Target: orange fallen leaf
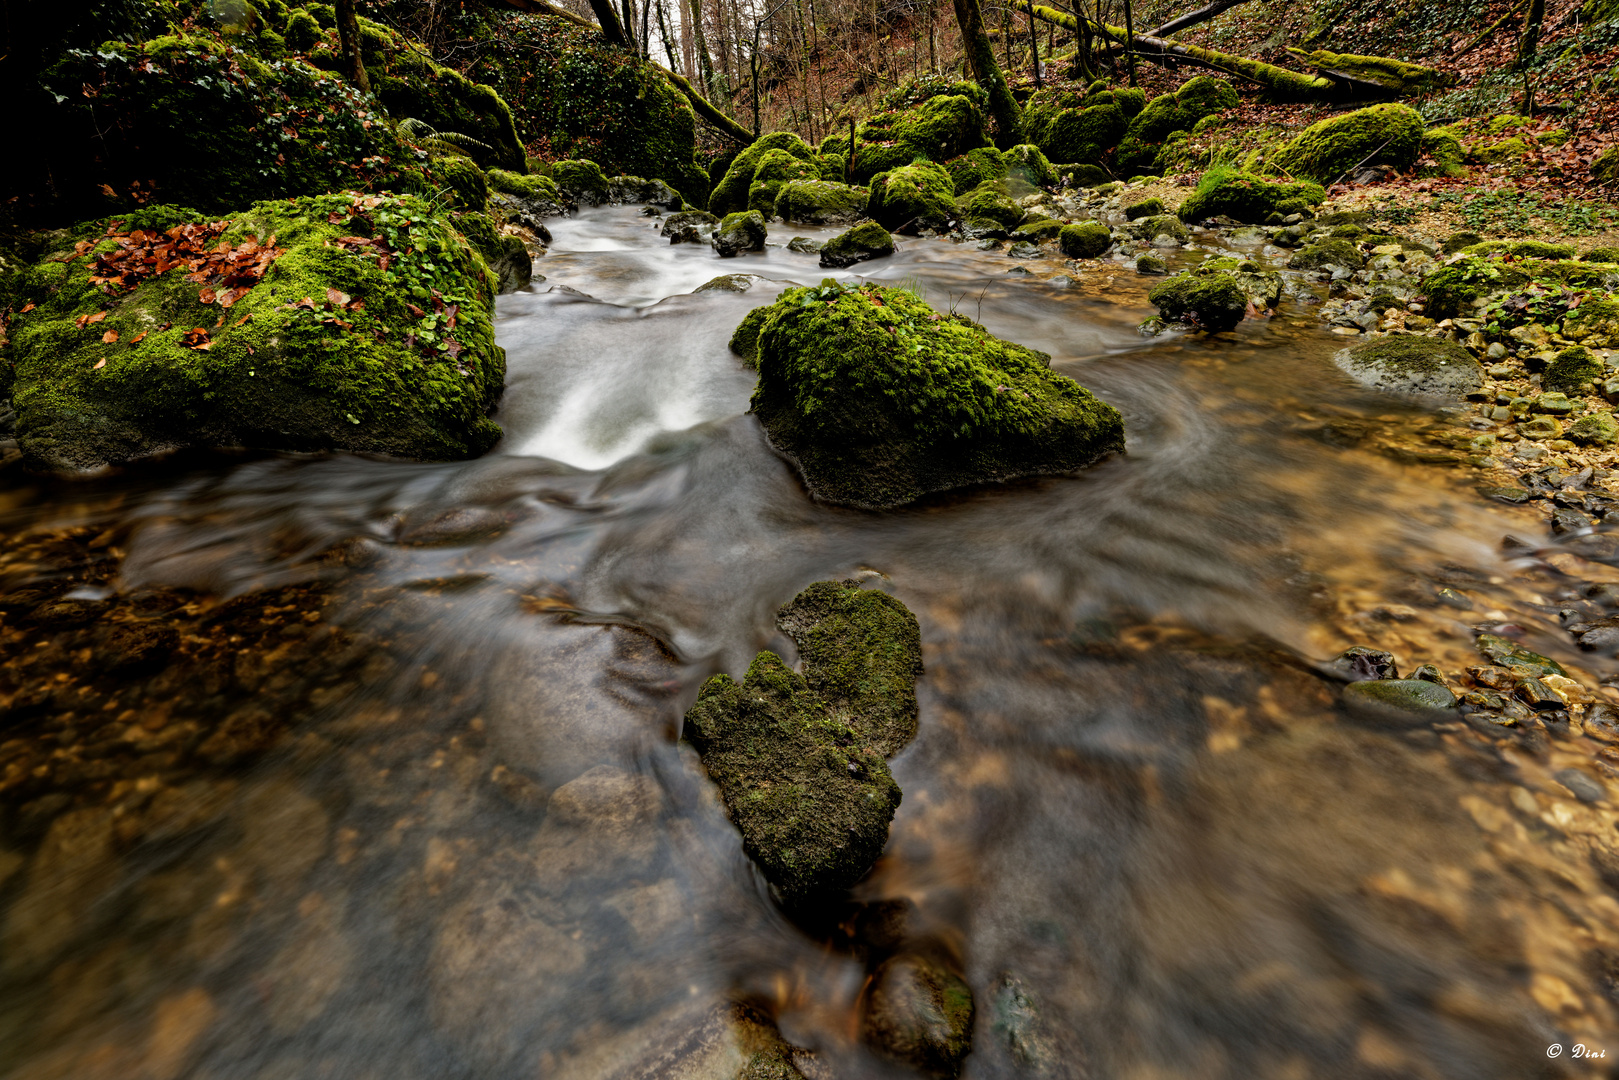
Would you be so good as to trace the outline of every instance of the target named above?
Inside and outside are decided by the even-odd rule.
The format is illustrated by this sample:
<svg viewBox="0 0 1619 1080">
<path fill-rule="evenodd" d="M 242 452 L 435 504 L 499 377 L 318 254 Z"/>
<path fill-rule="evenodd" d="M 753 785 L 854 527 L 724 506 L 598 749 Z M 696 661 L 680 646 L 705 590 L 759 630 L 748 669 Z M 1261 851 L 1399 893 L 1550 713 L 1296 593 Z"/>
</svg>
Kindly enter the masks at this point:
<svg viewBox="0 0 1619 1080">
<path fill-rule="evenodd" d="M 212 304 L 216 298 L 216 292 L 211 288 L 204 288 L 199 294 L 199 301 L 204 304 Z"/>
<path fill-rule="evenodd" d="M 103 357 L 94 365 L 92 370 L 98 370 L 102 368 L 106 365 L 106 358 Z"/>
<path fill-rule="evenodd" d="M 236 326 L 240 326 L 249 321 L 252 317 L 252 313 L 250 312 L 245 314 L 232 325 Z"/>
<path fill-rule="evenodd" d="M 130 344 L 135 344 L 144 339 L 148 332 L 144 331 L 131 339 Z"/>
<path fill-rule="evenodd" d="M 87 320 L 90 325 L 102 321 L 106 318 L 107 312 L 103 311 L 99 311 L 90 315 Z"/>
<path fill-rule="evenodd" d="M 26 313 L 35 309 L 36 305 L 34 303 L 30 302 L 20 309 L 19 313 Z"/>
<path fill-rule="evenodd" d="M 109 344 L 117 342 L 119 338 L 118 331 L 109 329 L 102 335 L 102 343 Z"/>
</svg>

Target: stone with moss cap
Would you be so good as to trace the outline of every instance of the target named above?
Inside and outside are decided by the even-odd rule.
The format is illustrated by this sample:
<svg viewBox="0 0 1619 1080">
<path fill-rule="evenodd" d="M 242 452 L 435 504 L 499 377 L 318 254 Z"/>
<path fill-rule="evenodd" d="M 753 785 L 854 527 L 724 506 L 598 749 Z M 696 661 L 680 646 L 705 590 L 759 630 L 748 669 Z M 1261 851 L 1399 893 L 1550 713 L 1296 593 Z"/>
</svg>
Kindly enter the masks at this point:
<svg viewBox="0 0 1619 1080">
<path fill-rule="evenodd" d="M 826 180 L 788 181 L 782 185 L 776 199 L 774 214 L 786 221 L 813 225 L 846 223 L 856 221 L 865 212 L 869 193 L 864 189 Z"/>
<path fill-rule="evenodd" d="M 1462 254 L 1471 256 L 1504 255 L 1521 259 L 1554 260 L 1566 260 L 1574 258 L 1575 246 L 1567 243 L 1553 243 L 1532 241 L 1483 241 L 1462 249 Z"/>
<path fill-rule="evenodd" d="M 485 175 L 470 158 L 458 155 L 435 158 L 430 167 L 434 180 L 445 190 L 452 194 L 457 208 L 466 211 L 481 212 L 487 207 L 488 189 Z"/>
<path fill-rule="evenodd" d="M 1002 152 L 1001 156 L 1006 175 L 1016 177 L 1026 184 L 1038 187 L 1046 187 L 1055 183 L 1056 175 L 1051 163 L 1037 146 L 1030 144 L 1020 144 Z"/>
<path fill-rule="evenodd" d="M 756 211 L 728 214 L 720 223 L 711 240 L 712 247 L 722 257 L 733 257 L 744 251 L 763 251 L 768 230 L 767 224 L 762 214 Z"/>
<path fill-rule="evenodd" d="M 560 160 L 553 165 L 551 176 L 558 189 L 580 203 L 599 205 L 610 200 L 610 187 L 607 177 L 599 165 L 592 160 Z"/>
<path fill-rule="evenodd" d="M 1273 213 L 1288 214 L 1305 211 L 1325 200 L 1325 189 L 1312 182 L 1283 182 L 1225 167 L 1205 171 L 1192 196 L 1183 202 L 1177 212 L 1181 220 L 1192 223 L 1209 218 L 1224 216 L 1243 223 L 1259 224 Z"/>
<path fill-rule="evenodd" d="M 1158 307 L 1163 318 L 1171 322 L 1189 325 L 1214 334 L 1233 330 L 1245 317 L 1249 302 L 1245 290 L 1223 270 L 1201 267 L 1179 274 L 1154 287 L 1148 295 L 1149 302 Z"/>
<path fill-rule="evenodd" d="M 1588 446 L 1611 446 L 1619 442 L 1619 425 L 1611 412 L 1601 411 L 1585 415 L 1574 421 L 1569 430 L 1568 437 L 1571 441 Z"/>
<path fill-rule="evenodd" d="M 1007 174 L 1007 165 L 1001 152 L 992 147 L 979 147 L 942 164 L 951 178 L 956 196 L 962 195 L 986 181 L 998 180 Z"/>
<path fill-rule="evenodd" d="M 1329 236 L 1301 248 L 1292 255 L 1287 263 L 1288 269 L 1317 271 L 1336 266 L 1352 271 L 1361 270 L 1366 263 L 1357 244 L 1349 239 Z"/>
<path fill-rule="evenodd" d="M 1542 376 L 1542 386 L 1544 390 L 1568 393 L 1578 393 L 1586 391 L 1594 380 L 1601 378 L 1605 372 L 1604 364 L 1585 347 L 1575 346 L 1559 351 L 1548 365 Z"/>
<path fill-rule="evenodd" d="M 917 162 L 874 177 L 871 182 L 867 212 L 875 220 L 891 231 L 915 233 L 927 229 L 943 230 L 954 224 L 959 213 L 953 193 L 953 184 L 950 177 L 941 166 L 931 162 Z"/>
<path fill-rule="evenodd" d="M 1076 470 L 1124 447 L 1120 414 L 1073 381 L 1050 370 L 1048 356 L 996 338 L 962 314 L 941 315 L 907 291 L 876 286 L 847 287 L 830 280 L 815 288 L 789 290 L 771 307 L 758 336 L 760 378 L 751 402 L 774 447 L 796 464 L 811 494 L 824 501 L 874 509 L 903 505 L 931 492 L 1022 476 L 1059 474 Z"/>
<path fill-rule="evenodd" d="M 685 718 L 685 737 L 694 745 L 743 839 L 743 849 L 790 902 L 850 887 L 866 875 L 881 853 L 901 794 L 878 750 L 861 743 L 853 727 L 833 715 L 826 702 L 772 652 L 760 652 L 739 684 L 723 673 L 708 679 Z"/>
<path fill-rule="evenodd" d="M 998 181 L 987 181 L 960 198 L 957 203 L 963 222 L 977 232 L 1004 232 L 1014 228 L 1021 222 L 1025 210 L 1008 194 L 1007 181 Z"/>
<path fill-rule="evenodd" d="M 1113 242 L 1111 231 L 1103 224 L 1093 221 L 1086 221 L 1063 227 L 1059 233 L 1059 245 L 1064 254 L 1077 259 L 1090 259 L 1099 257 L 1106 252 Z"/>
<path fill-rule="evenodd" d="M 1311 125 L 1271 155 L 1272 164 L 1294 176 L 1334 184 L 1360 165 L 1387 164 L 1402 170 L 1411 167 L 1421 149 L 1425 123 L 1417 110 L 1398 103 L 1383 103 L 1321 121 Z"/>
<path fill-rule="evenodd" d="M 1190 80 L 1174 92 L 1153 98 L 1130 122 L 1118 144 L 1115 169 L 1121 177 L 1152 168 L 1162 144 L 1175 131 L 1189 131 L 1206 116 L 1238 106 L 1236 91 L 1227 83 L 1211 76 L 1199 76 Z"/>
<path fill-rule="evenodd" d="M 1482 368 L 1467 349 L 1455 343 L 1439 339 L 1404 336 L 1388 336 L 1362 342 L 1342 351 L 1336 359 L 1337 365 L 1358 382 L 1376 389 L 1421 396 L 1459 399 L 1481 387 L 1483 382 Z"/>
<path fill-rule="evenodd" d="M 812 161 L 801 160 L 786 150 L 778 148 L 769 150 L 760 155 L 748 193 L 748 208 L 768 216 L 774 214 L 777 195 L 784 185 L 792 181 L 815 181 L 821 178 L 819 167 Z"/>
<path fill-rule="evenodd" d="M 866 260 L 893 255 L 895 247 L 892 237 L 880 224 L 868 221 L 838 235 L 826 243 L 820 251 L 820 265 L 824 268 L 844 268 Z"/>
<path fill-rule="evenodd" d="M 1565 316 L 1563 322 L 1563 335 L 1567 338 L 1592 347 L 1613 347 L 1619 344 L 1619 301 L 1605 298 L 1586 301 Z"/>
<path fill-rule="evenodd" d="M 709 199 L 708 209 L 713 214 L 722 216 L 744 210 L 748 207 L 749 193 L 754 181 L 754 174 L 765 155 L 771 151 L 780 150 L 800 161 L 813 164 L 816 152 L 801 138 L 793 132 L 773 132 L 762 137 L 736 155 L 720 182 L 715 185 Z"/>
<path fill-rule="evenodd" d="M 131 290 L 110 297 L 88 279 L 94 253 L 114 249 L 100 227 L 86 231 L 87 259 L 40 262 L 6 285 L 11 297 L 37 306 L 11 323 L 19 443 L 34 467 L 82 472 L 188 445 L 351 450 L 422 459 L 461 459 L 486 451 L 501 435 L 488 415 L 504 385 L 504 353 L 494 342 L 491 316 L 495 281 L 480 256 L 420 199 L 342 194 L 261 203 L 229 219 L 218 241 L 234 245 L 275 242 L 280 251 L 258 282 L 224 311 L 212 287 L 188 281 L 184 268 L 146 276 Z M 207 223 L 169 211 L 135 213 L 122 219 L 124 234 Z M 364 229 L 384 244 L 339 241 Z M 380 250 L 391 251 L 389 270 L 379 267 Z"/>
</svg>

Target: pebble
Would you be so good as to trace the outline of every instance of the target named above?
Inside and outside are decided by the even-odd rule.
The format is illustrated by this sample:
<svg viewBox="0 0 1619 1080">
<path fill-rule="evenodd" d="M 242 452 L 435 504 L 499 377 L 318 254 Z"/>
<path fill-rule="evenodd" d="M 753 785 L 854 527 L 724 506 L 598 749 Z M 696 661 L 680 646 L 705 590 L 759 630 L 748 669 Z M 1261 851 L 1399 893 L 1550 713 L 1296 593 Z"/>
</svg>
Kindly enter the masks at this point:
<svg viewBox="0 0 1619 1080">
<path fill-rule="evenodd" d="M 1597 803 L 1605 800 L 1606 793 L 1602 786 L 1586 774 L 1575 768 L 1566 768 L 1552 774 L 1552 778 L 1568 790 L 1579 800 L 1586 803 Z"/>
<path fill-rule="evenodd" d="M 1384 679 L 1351 683 L 1343 692 L 1343 700 L 1350 713 L 1360 719 L 1379 724 L 1406 726 L 1436 722 L 1455 718 L 1457 699 L 1448 688 L 1428 681 Z"/>
</svg>

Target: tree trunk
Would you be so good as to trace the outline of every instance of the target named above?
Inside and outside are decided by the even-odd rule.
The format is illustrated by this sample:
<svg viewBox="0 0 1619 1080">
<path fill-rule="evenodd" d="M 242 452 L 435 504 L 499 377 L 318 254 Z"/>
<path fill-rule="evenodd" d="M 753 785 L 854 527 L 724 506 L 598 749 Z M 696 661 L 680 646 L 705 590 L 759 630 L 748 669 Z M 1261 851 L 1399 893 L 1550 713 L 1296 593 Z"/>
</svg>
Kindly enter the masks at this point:
<svg viewBox="0 0 1619 1080">
<path fill-rule="evenodd" d="M 341 74 L 349 82 L 363 92 L 370 92 L 368 77 L 363 64 L 360 43 L 360 34 L 353 0 L 336 0 L 335 7 L 339 33 L 343 67 Z"/>
<path fill-rule="evenodd" d="M 745 145 L 753 141 L 752 133 L 744 126 L 727 115 L 707 99 L 698 93 L 687 79 L 654 63 L 656 68 L 672 82 L 687 98 L 697 115 L 719 131 Z"/>
<path fill-rule="evenodd" d="M 639 52 L 635 39 L 636 18 L 634 4 L 634 0 L 621 0 L 624 38 L 626 46 L 633 52 Z"/>
<path fill-rule="evenodd" d="M 1029 15 L 1027 25 L 1030 42 L 1033 75 L 1036 88 L 1041 88 L 1042 84 L 1039 49 L 1039 42 L 1032 11 Z"/>
<path fill-rule="evenodd" d="M 952 0 L 963 41 L 963 48 L 969 75 L 988 93 L 990 114 L 996 129 L 996 144 L 1004 150 L 1023 142 L 1021 111 L 1011 94 L 1004 77 L 994 58 L 992 46 L 985 31 L 978 0 Z"/>
<path fill-rule="evenodd" d="M 713 62 L 708 46 L 703 24 L 703 13 L 700 0 L 687 0 L 692 18 L 692 31 L 698 58 L 700 81 L 707 95 L 714 95 L 716 82 Z"/>
<path fill-rule="evenodd" d="M 1134 38 L 1133 21 L 1131 0 L 1123 0 L 1126 33 L 1125 42 L 1125 55 L 1130 86 L 1134 87 L 1136 83 L 1136 78 L 1134 52 Z"/>
<path fill-rule="evenodd" d="M 609 44 L 628 47 L 630 43 L 611 0 L 590 0 L 591 7 L 598 20 L 603 37 Z"/>
<path fill-rule="evenodd" d="M 1524 30 L 1519 43 L 1516 67 L 1520 70 L 1528 66 L 1535 58 L 1545 12 L 1544 0 L 1531 0 L 1525 20 Z"/>
<path fill-rule="evenodd" d="M 680 14 L 680 37 L 682 57 L 682 73 L 688 77 L 697 77 L 702 82 L 702 75 L 697 68 L 693 42 L 693 36 L 691 22 L 690 5 L 683 0 L 676 0 Z"/>
<path fill-rule="evenodd" d="M 1147 36 L 1165 38 L 1172 34 L 1209 20 L 1232 7 L 1251 1 L 1249 0 L 1214 0 L 1214 2 L 1178 17 L 1155 28 L 1143 32 Z"/>
</svg>

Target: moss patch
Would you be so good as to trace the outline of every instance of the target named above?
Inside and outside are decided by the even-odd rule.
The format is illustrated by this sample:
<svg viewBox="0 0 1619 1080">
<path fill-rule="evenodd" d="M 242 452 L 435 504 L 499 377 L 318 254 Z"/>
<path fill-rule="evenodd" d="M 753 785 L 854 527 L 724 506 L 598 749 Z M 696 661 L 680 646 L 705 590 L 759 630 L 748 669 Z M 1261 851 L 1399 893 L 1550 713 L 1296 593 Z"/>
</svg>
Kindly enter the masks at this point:
<svg viewBox="0 0 1619 1080">
<path fill-rule="evenodd" d="M 1585 348 L 1577 346 L 1561 350 L 1547 366 L 1542 376 L 1542 386 L 1544 390 L 1571 393 L 1584 392 L 1594 380 L 1601 378 L 1605 371 L 1603 363 Z"/>
<path fill-rule="evenodd" d="M 1061 229 L 1059 235 L 1059 245 L 1064 254 L 1077 259 L 1097 258 L 1107 251 L 1113 242 L 1111 232 L 1105 225 L 1094 221 L 1086 221 L 1067 226 Z"/>
<path fill-rule="evenodd" d="M 947 228 L 954 223 L 958 213 L 951 179 L 941 166 L 931 162 L 919 162 L 874 177 L 871 182 L 868 212 L 873 219 L 892 231 Z"/>
<path fill-rule="evenodd" d="M 957 157 L 974 148 L 988 145 L 982 108 L 971 96 L 946 94 L 933 96 L 912 107 L 879 112 L 857 126 L 851 172 L 857 182 L 865 182 L 878 174 L 907 165 L 920 158 L 940 162 Z M 847 135 L 833 135 L 821 143 L 821 152 L 848 156 L 850 150 Z"/>
<path fill-rule="evenodd" d="M 843 268 L 865 260 L 892 255 L 895 249 L 892 237 L 880 224 L 868 221 L 838 235 L 824 245 L 820 253 L 820 266 L 827 268 Z"/>
<path fill-rule="evenodd" d="M 754 181 L 754 174 L 765 155 L 773 151 L 784 151 L 792 157 L 804 162 L 813 162 L 815 153 L 797 134 L 789 132 L 774 132 L 764 136 L 742 151 L 732 160 L 722 179 L 715 185 L 708 201 L 708 211 L 722 217 L 748 208 L 749 193 Z"/>
<path fill-rule="evenodd" d="M 865 189 L 823 180 L 819 181 L 790 181 L 782 185 L 776 199 L 774 210 L 776 216 L 788 221 L 814 225 L 848 222 L 858 219 L 866 210 L 868 194 Z"/>
<path fill-rule="evenodd" d="M 1327 184 L 1335 183 L 1347 173 L 1363 164 L 1387 164 L 1403 170 L 1412 165 L 1421 149 L 1425 124 L 1420 113 L 1406 105 L 1386 103 L 1359 110 L 1313 124 L 1270 156 L 1273 164 L 1293 175 Z"/>
<path fill-rule="evenodd" d="M 770 149 L 760 155 L 748 191 L 748 208 L 768 216 L 774 214 L 777 196 L 782 186 L 791 181 L 813 181 L 821 179 L 819 168 L 813 161 L 800 159 L 786 149 Z"/>
<path fill-rule="evenodd" d="M 1319 185 L 1308 182 L 1283 182 L 1223 167 L 1210 170 L 1204 174 L 1192 196 L 1181 205 L 1177 213 L 1184 222 L 1195 222 L 1212 217 L 1223 216 L 1242 223 L 1261 223 L 1273 213 L 1285 215 L 1304 211 L 1324 201 L 1326 192 Z"/>
<path fill-rule="evenodd" d="M 1211 333 L 1232 331 L 1244 318 L 1248 305 L 1247 294 L 1229 274 L 1201 266 L 1196 270 L 1181 273 L 1154 287 L 1148 297 L 1165 319 L 1197 327 Z"/>
</svg>

